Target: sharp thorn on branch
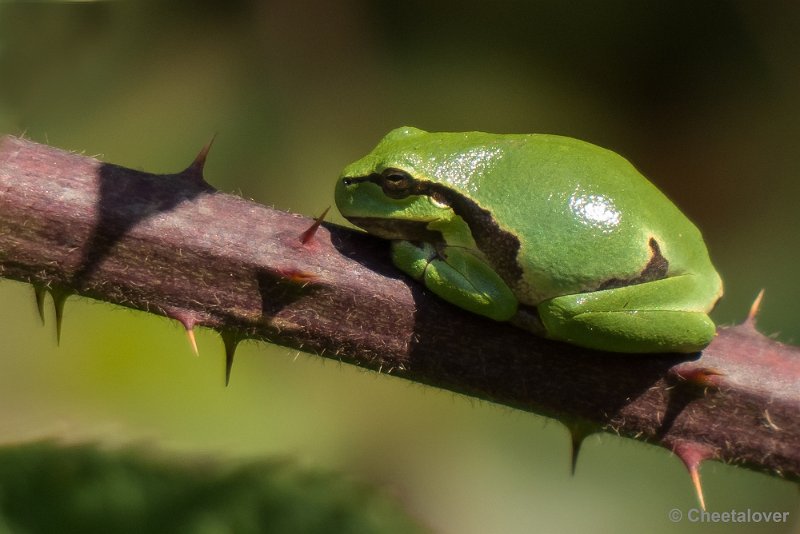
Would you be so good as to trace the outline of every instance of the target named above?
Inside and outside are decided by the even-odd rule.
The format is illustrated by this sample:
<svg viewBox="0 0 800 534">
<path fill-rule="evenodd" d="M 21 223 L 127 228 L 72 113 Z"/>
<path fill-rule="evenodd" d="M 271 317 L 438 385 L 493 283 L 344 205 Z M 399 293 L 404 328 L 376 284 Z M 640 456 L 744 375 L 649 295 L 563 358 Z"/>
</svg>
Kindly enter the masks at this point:
<svg viewBox="0 0 800 534">
<path fill-rule="evenodd" d="M 46 287 L 38 284 L 33 284 L 35 295 L 35 299 L 38 312 L 41 321 L 43 326 L 45 323 L 45 316 L 44 303 L 47 292 Z"/>
<path fill-rule="evenodd" d="M 181 174 L 185 176 L 189 176 L 195 178 L 197 181 L 205 183 L 204 170 L 209 152 L 216 138 L 216 133 L 214 135 L 199 152 L 192 162 Z"/>
<path fill-rule="evenodd" d="M 682 441 L 672 447 L 673 452 L 679 457 L 690 474 L 693 486 L 701 509 L 705 512 L 706 508 L 699 471 L 700 464 L 705 460 L 714 456 L 713 452 L 708 446 L 698 443 Z"/>
<path fill-rule="evenodd" d="M 62 335 L 62 328 L 65 303 L 70 294 L 70 293 L 64 290 L 56 288 L 51 288 L 50 291 L 53 301 L 56 323 L 56 331 L 57 345 L 60 346 L 60 342 Z"/>
<path fill-rule="evenodd" d="M 749 312 L 744 324 L 751 326 L 755 329 L 757 313 L 758 315 L 765 291 L 763 287 L 759 292 L 751 305 Z"/>
<path fill-rule="evenodd" d="M 323 221 L 325 217 L 330 209 L 329 205 L 322 213 L 319 217 L 315 218 L 315 222 L 306 230 L 300 235 L 300 240 L 303 245 L 306 245 L 312 240 Z"/>
<path fill-rule="evenodd" d="M 225 356 L 225 386 L 228 387 L 230 380 L 231 372 L 234 360 L 235 352 L 239 342 L 241 341 L 241 337 L 236 333 L 228 331 L 222 331 L 221 336 L 224 344 Z"/>
</svg>

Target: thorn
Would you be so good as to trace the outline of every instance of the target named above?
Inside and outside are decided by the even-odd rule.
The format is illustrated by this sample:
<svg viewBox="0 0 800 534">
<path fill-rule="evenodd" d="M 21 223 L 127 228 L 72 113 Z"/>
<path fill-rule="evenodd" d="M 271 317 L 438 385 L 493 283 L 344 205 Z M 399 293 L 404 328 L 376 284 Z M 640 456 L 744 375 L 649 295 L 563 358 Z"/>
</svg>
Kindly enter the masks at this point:
<svg viewBox="0 0 800 534">
<path fill-rule="evenodd" d="M 47 291 L 45 287 L 34 283 L 33 288 L 35 293 L 35 297 L 38 313 L 40 317 L 43 326 L 45 323 L 45 318 L 44 303 Z"/>
<path fill-rule="evenodd" d="M 583 441 L 583 439 L 572 436 L 571 449 L 571 454 L 570 475 L 574 477 L 575 473 L 579 455 Z"/>
<path fill-rule="evenodd" d="M 241 339 L 238 334 L 228 331 L 223 331 L 221 334 L 225 349 L 225 386 L 227 387 L 229 383 L 234 359 L 235 351 Z"/>
<path fill-rule="evenodd" d="M 61 346 L 60 343 L 62 328 L 64 307 L 66 300 L 70 294 L 68 292 L 61 289 L 51 288 L 50 291 L 53 300 L 56 322 L 56 327 L 57 345 Z"/>
<path fill-rule="evenodd" d="M 216 138 L 216 134 L 214 134 L 210 140 L 203 147 L 192 162 L 183 172 L 183 174 L 189 175 L 194 177 L 204 183 L 204 178 L 203 173 L 208 154 Z"/>
<path fill-rule="evenodd" d="M 755 327 L 755 321 L 761 305 L 765 291 L 764 289 L 761 289 L 751 306 L 747 317 L 743 324 L 746 324 Z"/>
<path fill-rule="evenodd" d="M 314 236 L 323 221 L 329 210 L 331 206 L 328 206 L 322 213 L 319 217 L 315 218 L 315 222 L 305 231 L 301 234 L 300 238 L 300 242 L 304 245 L 308 244 Z"/>
<path fill-rule="evenodd" d="M 191 347 L 195 356 L 199 356 L 199 352 L 194 333 L 194 327 L 197 323 L 197 317 L 191 313 L 184 310 L 172 308 L 167 308 L 165 309 L 167 316 L 173 318 L 181 323 L 184 328 Z"/>
<path fill-rule="evenodd" d="M 186 333 L 195 356 L 195 357 L 199 357 L 199 352 L 195 337 L 193 328 L 186 329 Z"/>
<path fill-rule="evenodd" d="M 566 424 L 568 430 L 571 438 L 571 476 L 575 475 L 576 468 L 581 447 L 586 438 L 595 432 L 595 427 L 584 421 L 576 420 Z"/>
<path fill-rule="evenodd" d="M 708 388 L 719 389 L 721 380 L 715 377 L 726 376 L 726 373 L 716 368 L 710 367 L 688 367 L 686 368 L 672 368 L 671 373 L 680 380 L 687 382 L 693 385 Z"/>
<path fill-rule="evenodd" d="M 705 511 L 706 509 L 699 472 L 699 466 L 693 468 L 689 468 L 690 473 L 693 485 L 696 492 L 701 509 Z"/>
<path fill-rule="evenodd" d="M 699 471 L 699 468 L 702 461 L 713 456 L 713 451 L 707 446 L 695 442 L 680 441 L 673 448 L 673 452 L 681 459 L 690 474 L 692 481 L 701 508 L 704 512 L 706 508 Z"/>
<path fill-rule="evenodd" d="M 277 274 L 282 278 L 290 282 L 298 284 L 307 284 L 315 281 L 319 278 L 315 274 L 293 268 L 288 269 L 276 269 Z"/>
</svg>

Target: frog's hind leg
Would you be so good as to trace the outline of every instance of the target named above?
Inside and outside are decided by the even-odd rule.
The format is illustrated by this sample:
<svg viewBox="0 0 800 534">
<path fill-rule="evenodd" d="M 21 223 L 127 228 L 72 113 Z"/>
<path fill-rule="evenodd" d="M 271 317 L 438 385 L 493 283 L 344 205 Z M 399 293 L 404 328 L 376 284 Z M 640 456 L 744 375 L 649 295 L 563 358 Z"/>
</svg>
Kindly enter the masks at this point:
<svg viewBox="0 0 800 534">
<path fill-rule="evenodd" d="M 715 336 L 715 326 L 707 314 L 715 299 L 707 294 L 708 281 L 692 275 L 681 275 L 645 283 L 594 292 L 556 297 L 538 304 L 539 318 L 546 332 L 547 337 L 598 350 L 633 353 L 674 352 L 688 353 L 702 350 Z"/>
</svg>

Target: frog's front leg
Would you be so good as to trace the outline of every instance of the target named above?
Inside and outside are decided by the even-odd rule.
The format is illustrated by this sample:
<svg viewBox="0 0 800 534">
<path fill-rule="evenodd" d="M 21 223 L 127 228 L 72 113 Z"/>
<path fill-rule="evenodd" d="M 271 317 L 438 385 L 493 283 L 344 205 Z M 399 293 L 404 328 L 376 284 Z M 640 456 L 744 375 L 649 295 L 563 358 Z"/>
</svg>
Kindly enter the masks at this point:
<svg viewBox="0 0 800 534">
<path fill-rule="evenodd" d="M 517 312 L 517 300 L 512 291 L 490 266 L 474 254 L 463 248 L 446 246 L 439 248 L 429 243 L 414 243 L 407 241 L 392 241 L 392 256 L 394 264 L 415 279 L 423 282 L 427 288 L 440 297 L 462 308 L 498 321 L 507 321 Z"/>
<path fill-rule="evenodd" d="M 709 300 L 706 289 L 709 285 L 700 277 L 692 275 L 681 275 L 651 282 L 606 290 L 558 297 L 540 303 L 537 307 L 540 319 L 548 337 L 599 350 L 619 352 L 696 352 L 708 345 L 715 335 L 715 326 L 706 313 Z"/>
</svg>

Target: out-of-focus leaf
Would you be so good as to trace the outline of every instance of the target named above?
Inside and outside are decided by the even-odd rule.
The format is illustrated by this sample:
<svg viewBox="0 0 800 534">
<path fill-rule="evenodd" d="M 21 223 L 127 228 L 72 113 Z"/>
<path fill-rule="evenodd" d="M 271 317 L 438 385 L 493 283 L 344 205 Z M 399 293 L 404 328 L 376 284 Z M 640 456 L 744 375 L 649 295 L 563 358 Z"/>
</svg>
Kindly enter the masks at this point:
<svg viewBox="0 0 800 534">
<path fill-rule="evenodd" d="M 375 490 L 346 480 L 339 475 L 302 470 L 289 462 L 279 462 L 224 465 L 220 462 L 196 459 L 176 461 L 139 451 L 107 451 L 89 445 L 63 447 L 52 443 L 37 443 L 0 448 L 0 532 L 29 533 L 128 533 L 156 532 L 185 533 L 261 533 L 407 533 L 423 531 L 389 499 Z"/>
</svg>

